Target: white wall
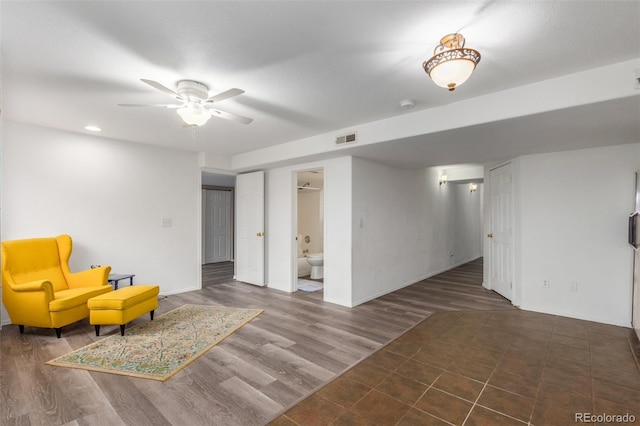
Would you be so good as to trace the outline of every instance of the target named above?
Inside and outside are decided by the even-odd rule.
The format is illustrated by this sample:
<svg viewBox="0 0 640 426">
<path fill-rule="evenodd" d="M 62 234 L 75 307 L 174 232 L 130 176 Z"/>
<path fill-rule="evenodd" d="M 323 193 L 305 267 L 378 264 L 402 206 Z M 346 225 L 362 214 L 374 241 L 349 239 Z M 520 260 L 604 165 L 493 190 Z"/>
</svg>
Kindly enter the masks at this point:
<svg viewBox="0 0 640 426">
<path fill-rule="evenodd" d="M 74 245 L 69 267 L 74 271 L 86 269 L 92 264 L 111 265 L 114 273 L 136 273 L 135 284 L 159 284 L 163 294 L 175 293 L 200 288 L 200 211 L 201 205 L 200 172 L 195 154 L 191 153 L 60 131 L 5 121 L 3 129 L 2 187 L 2 236 L 4 240 L 58 235 L 66 232 L 73 237 Z M 171 218 L 172 227 L 161 227 L 162 218 Z"/>
<path fill-rule="evenodd" d="M 518 181 L 517 189 L 516 224 L 519 228 L 514 278 L 522 291 L 521 308 L 629 327 L 631 319 L 632 251 L 627 242 L 627 218 L 633 207 L 634 171 L 640 169 L 640 144 L 617 146 L 520 157 L 516 163 L 515 177 Z M 577 292 L 569 291 L 570 282 L 577 282 Z M 542 288 L 543 279 L 549 279 L 550 288 Z"/>
<path fill-rule="evenodd" d="M 295 285 L 293 270 L 294 260 L 297 256 L 297 245 L 295 239 L 296 215 L 294 197 L 297 191 L 296 175 L 297 171 L 320 168 L 324 169 L 324 270 L 324 300 L 330 302 L 351 307 L 351 156 L 335 159 L 270 170 L 265 173 L 266 231 L 267 258 L 266 264 L 267 285 L 271 288 L 291 292 Z"/>
<path fill-rule="evenodd" d="M 439 169 L 403 170 L 374 163 L 366 160 L 354 158 L 353 169 L 353 306 L 411 284 L 480 256 L 480 238 L 481 198 L 478 193 L 469 194 L 468 185 L 438 184 Z"/>
<path fill-rule="evenodd" d="M 324 201 L 325 217 L 324 240 L 324 300 L 347 306 L 354 306 L 352 300 L 352 178 L 352 157 L 343 157 L 332 161 L 324 162 Z"/>
</svg>

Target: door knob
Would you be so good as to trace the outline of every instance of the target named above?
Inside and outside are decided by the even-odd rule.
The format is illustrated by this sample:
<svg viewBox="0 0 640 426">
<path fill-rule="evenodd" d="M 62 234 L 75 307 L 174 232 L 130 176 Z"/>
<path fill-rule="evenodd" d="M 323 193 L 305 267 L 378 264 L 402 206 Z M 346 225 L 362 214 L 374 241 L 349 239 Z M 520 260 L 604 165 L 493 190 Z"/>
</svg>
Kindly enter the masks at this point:
<svg viewBox="0 0 640 426">
<path fill-rule="evenodd" d="M 487 234 L 488 239 L 489 238 L 493 238 L 493 234 L 492 233 L 488 233 L 490 234 Z"/>
<path fill-rule="evenodd" d="M 257 235 L 259 237 L 264 236 L 264 233 L 262 232 L 258 232 Z"/>
</svg>

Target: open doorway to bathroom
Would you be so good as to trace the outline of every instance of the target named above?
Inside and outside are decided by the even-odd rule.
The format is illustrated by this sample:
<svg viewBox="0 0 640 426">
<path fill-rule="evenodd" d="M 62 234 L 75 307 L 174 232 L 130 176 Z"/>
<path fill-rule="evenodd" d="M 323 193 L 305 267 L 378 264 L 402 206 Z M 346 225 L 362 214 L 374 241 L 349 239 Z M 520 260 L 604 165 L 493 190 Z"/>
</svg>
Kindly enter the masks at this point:
<svg viewBox="0 0 640 426">
<path fill-rule="evenodd" d="M 296 232 L 297 250 L 297 290 L 310 293 L 322 292 L 324 288 L 324 172 L 322 168 L 297 172 L 297 203 L 297 228 Z"/>
</svg>

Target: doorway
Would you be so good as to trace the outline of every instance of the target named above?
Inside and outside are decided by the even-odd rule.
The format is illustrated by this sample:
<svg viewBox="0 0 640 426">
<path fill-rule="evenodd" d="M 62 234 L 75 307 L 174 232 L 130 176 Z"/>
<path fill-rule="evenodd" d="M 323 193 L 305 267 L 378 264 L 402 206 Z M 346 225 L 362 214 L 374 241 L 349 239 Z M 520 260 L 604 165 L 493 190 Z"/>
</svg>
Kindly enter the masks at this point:
<svg viewBox="0 0 640 426">
<path fill-rule="evenodd" d="M 203 196 L 203 227 L 203 242 L 202 246 L 203 256 L 203 264 L 229 262 L 233 262 L 233 239 L 234 235 L 233 216 L 234 192 L 233 188 L 225 187 L 207 186 L 203 186 L 202 192 Z"/>
<path fill-rule="evenodd" d="M 314 169 L 296 172 L 296 184 L 297 182 L 295 209 L 296 226 L 295 230 L 296 238 L 296 246 L 294 266 L 294 277 L 298 277 L 295 290 L 310 293 L 324 291 L 324 169 Z"/>
</svg>

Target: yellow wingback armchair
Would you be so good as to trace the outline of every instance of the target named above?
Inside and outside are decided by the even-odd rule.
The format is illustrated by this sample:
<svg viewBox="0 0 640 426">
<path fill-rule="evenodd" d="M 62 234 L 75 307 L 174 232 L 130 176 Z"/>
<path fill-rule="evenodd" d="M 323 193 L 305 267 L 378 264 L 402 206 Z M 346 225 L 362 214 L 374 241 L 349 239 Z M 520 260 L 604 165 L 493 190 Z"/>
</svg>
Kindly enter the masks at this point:
<svg viewBox="0 0 640 426">
<path fill-rule="evenodd" d="M 57 337 L 61 337 L 61 327 L 88 317 L 89 311 L 87 304 L 88 299 L 113 290 L 107 279 L 112 267 L 106 266 L 75 273 L 71 273 L 68 262 L 72 249 L 72 238 L 66 234 L 55 237 L 5 241 L 1 243 L 2 251 L 2 300 L 13 324 L 19 325 L 20 333 L 24 333 L 24 325 L 55 329 Z"/>
</svg>

